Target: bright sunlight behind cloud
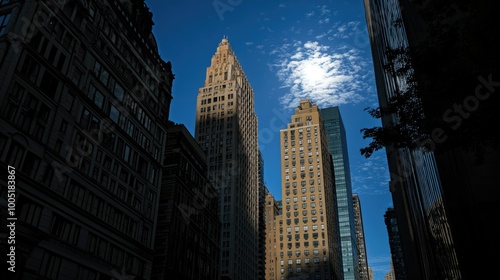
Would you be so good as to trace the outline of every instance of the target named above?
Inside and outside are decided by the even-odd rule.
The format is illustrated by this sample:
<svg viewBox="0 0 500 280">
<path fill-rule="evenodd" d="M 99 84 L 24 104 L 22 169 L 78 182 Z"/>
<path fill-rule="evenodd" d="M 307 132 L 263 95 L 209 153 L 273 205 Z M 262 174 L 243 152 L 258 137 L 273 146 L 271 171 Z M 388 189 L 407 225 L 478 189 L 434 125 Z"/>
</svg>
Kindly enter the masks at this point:
<svg viewBox="0 0 500 280">
<path fill-rule="evenodd" d="M 289 93 L 285 94 L 280 100 L 283 105 L 288 108 L 292 108 L 299 104 L 300 99 L 308 98 L 315 102 L 321 107 L 335 106 L 348 103 L 357 103 L 365 98 L 359 94 L 368 89 L 368 84 L 364 81 L 368 66 L 367 62 L 362 58 L 358 50 L 342 47 L 334 49 L 328 46 L 321 45 L 317 42 L 313 42 L 309 41 L 305 43 L 299 42 L 292 45 L 286 43 L 278 53 L 278 61 L 273 66 L 278 68 L 277 74 L 282 83 L 284 88 L 289 88 Z"/>
</svg>

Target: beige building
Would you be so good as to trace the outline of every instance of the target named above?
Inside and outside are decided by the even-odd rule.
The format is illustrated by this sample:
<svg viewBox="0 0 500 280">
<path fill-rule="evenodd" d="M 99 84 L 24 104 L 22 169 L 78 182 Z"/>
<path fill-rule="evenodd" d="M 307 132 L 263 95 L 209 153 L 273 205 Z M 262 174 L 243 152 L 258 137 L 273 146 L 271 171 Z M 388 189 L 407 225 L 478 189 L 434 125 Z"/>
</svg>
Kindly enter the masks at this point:
<svg viewBox="0 0 500 280">
<path fill-rule="evenodd" d="M 318 106 L 307 100 L 302 100 L 296 109 L 287 128 L 280 131 L 281 150 L 282 188 L 282 214 L 277 235 L 279 236 L 278 275 L 277 279 L 342 279 L 341 258 L 338 243 L 339 239 L 334 186 L 331 157 L 328 151 L 327 137 L 321 121 Z"/>
<path fill-rule="evenodd" d="M 233 279 L 258 279 L 258 207 L 259 169 L 257 119 L 254 109 L 254 96 L 253 91 L 227 39 L 225 37 L 219 44 L 216 52 L 211 59 L 211 65 L 207 68 L 204 86 L 199 89 L 197 100 L 196 125 L 195 137 L 206 154 L 209 171 L 209 178 L 219 192 L 219 218 L 222 223 L 221 236 L 221 276 Z"/>
<path fill-rule="evenodd" d="M 356 234 L 358 250 L 359 276 L 359 280 L 370 280 L 369 276 L 368 263 L 368 259 L 366 250 L 366 246 L 364 234 L 364 231 L 362 215 L 360 199 L 357 193 L 352 196 L 353 200 L 354 218 L 355 224 Z"/>
<path fill-rule="evenodd" d="M 265 280 L 274 280 L 279 273 L 279 269 L 277 265 L 278 261 L 277 259 L 278 255 L 277 244 L 277 234 L 278 223 L 281 218 L 279 208 L 277 202 L 272 194 L 266 189 L 265 204 L 265 220 L 266 224 L 265 231 Z"/>
<path fill-rule="evenodd" d="M 390 271 L 388 271 L 385 275 L 384 279 L 387 280 L 394 280 L 396 279 L 395 274 L 395 273 L 392 261 L 391 262 L 391 267 Z"/>
</svg>

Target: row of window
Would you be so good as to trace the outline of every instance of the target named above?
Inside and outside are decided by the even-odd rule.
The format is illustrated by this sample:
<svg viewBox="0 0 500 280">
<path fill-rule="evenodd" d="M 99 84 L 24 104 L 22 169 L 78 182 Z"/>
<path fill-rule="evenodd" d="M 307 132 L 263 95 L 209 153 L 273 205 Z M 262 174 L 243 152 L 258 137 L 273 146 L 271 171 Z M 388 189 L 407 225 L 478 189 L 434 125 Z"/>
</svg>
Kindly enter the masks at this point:
<svg viewBox="0 0 500 280">
<path fill-rule="evenodd" d="M 302 152 L 299 154 L 300 158 L 304 158 L 305 157 L 305 153 Z M 309 152 L 308 153 L 308 157 L 312 157 L 313 156 L 313 152 L 311 151 Z M 296 154 L 292 154 L 291 157 L 291 159 L 296 159 Z M 285 155 L 284 158 L 286 160 L 288 160 L 290 158 L 289 155 Z M 316 151 L 315 154 L 317 156 L 319 156 L 319 151 Z"/>
<path fill-rule="evenodd" d="M 317 197 L 313 194 L 311 195 L 310 196 L 310 200 L 314 201 L 316 198 Z M 302 200 L 303 202 L 307 201 L 307 196 L 302 196 L 301 198 L 301 202 Z M 294 203 L 298 202 L 298 197 L 293 197 L 292 199 Z M 291 200 L 288 196 L 285 200 L 287 204 L 290 203 Z M 323 195 L 319 195 L 319 200 L 321 200 L 322 196 Z"/>
<path fill-rule="evenodd" d="M 311 226 L 311 227 L 313 231 L 318 230 L 319 226 L 315 224 Z M 304 225 L 302 228 L 303 231 L 308 231 L 309 229 L 309 225 Z M 293 228 L 295 232 L 299 232 L 301 227 L 300 226 L 296 226 Z M 292 227 L 286 227 L 286 232 L 291 233 L 292 231 Z M 324 224 L 321 224 L 320 227 L 323 231 L 325 228 Z M 283 231 L 283 228 L 280 227 L 280 235 Z"/>
<path fill-rule="evenodd" d="M 129 236 L 141 242 L 148 247 L 151 243 L 149 230 L 146 226 L 139 230 L 138 222 L 134 221 L 123 212 L 113 205 L 95 194 L 88 189 L 82 186 L 71 179 L 69 191 L 66 197 L 77 206 L 100 219 L 120 231 L 125 233 Z"/>
</svg>

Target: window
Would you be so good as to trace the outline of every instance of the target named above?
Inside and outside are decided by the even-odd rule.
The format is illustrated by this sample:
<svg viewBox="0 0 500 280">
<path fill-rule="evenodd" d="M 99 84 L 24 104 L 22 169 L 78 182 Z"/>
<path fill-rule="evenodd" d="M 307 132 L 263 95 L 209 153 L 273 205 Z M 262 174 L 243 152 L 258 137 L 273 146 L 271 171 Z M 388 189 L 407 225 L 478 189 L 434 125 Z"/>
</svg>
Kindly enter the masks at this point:
<svg viewBox="0 0 500 280">
<path fill-rule="evenodd" d="M 6 159 L 6 162 L 13 166 L 20 166 L 21 163 L 23 159 L 25 151 L 25 148 L 21 145 L 16 142 L 13 141 L 10 147 L 9 152 Z"/>
<path fill-rule="evenodd" d="M 76 225 L 68 220 L 56 214 L 55 213 L 51 229 L 51 233 L 56 236 L 60 239 L 66 242 L 73 244 L 77 243 L 80 231 L 80 227 Z"/>
<path fill-rule="evenodd" d="M 30 152 L 28 152 L 24 161 L 24 163 L 21 169 L 21 171 L 31 178 L 35 178 L 36 175 L 39 168 L 40 163 L 41 159 L 37 156 L 34 154 Z"/>
<path fill-rule="evenodd" d="M 26 223 L 34 226 L 37 227 L 39 222 L 42 210 L 42 207 L 27 199 L 25 199 L 20 201 L 21 210 L 19 218 L 19 220 L 26 222 Z"/>
<path fill-rule="evenodd" d="M 116 81 L 113 92 L 115 96 L 116 97 L 121 101 L 123 101 L 124 91 L 123 87 L 117 82 Z"/>
<path fill-rule="evenodd" d="M 119 112 L 118 108 L 111 104 L 110 107 L 109 113 L 109 117 L 117 124 L 119 123 L 120 111 Z"/>
<path fill-rule="evenodd" d="M 98 107 L 102 109 L 104 104 L 104 95 L 91 83 L 89 86 L 89 91 L 88 89 L 87 95 Z"/>
<path fill-rule="evenodd" d="M 6 30 L 6 28 L 9 22 L 10 17 L 10 13 L 6 14 L 0 15 L 0 36 L 4 35 Z M 4 1 L 2 1 L 2 4 L 4 4 Z"/>
<path fill-rule="evenodd" d="M 50 98 L 53 99 L 57 90 L 57 88 L 59 84 L 59 80 L 47 70 L 45 70 L 44 74 L 39 87 L 44 94 Z"/>
<path fill-rule="evenodd" d="M 103 84 L 107 86 L 109 79 L 109 72 L 97 61 L 96 60 L 94 67 L 94 74 L 100 79 Z"/>
<path fill-rule="evenodd" d="M 48 279 L 58 279 L 58 276 L 61 264 L 61 258 L 57 257 L 46 252 L 45 252 L 42 258 L 41 264 L 40 266 L 39 273 L 40 275 L 45 277 Z"/>
</svg>

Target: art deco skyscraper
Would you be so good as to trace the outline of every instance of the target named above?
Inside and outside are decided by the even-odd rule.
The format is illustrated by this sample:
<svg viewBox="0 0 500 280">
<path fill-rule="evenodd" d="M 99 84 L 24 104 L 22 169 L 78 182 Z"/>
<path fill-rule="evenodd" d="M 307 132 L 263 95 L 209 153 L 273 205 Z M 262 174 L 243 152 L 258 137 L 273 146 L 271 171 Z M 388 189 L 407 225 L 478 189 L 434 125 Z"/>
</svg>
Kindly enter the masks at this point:
<svg viewBox="0 0 500 280">
<path fill-rule="evenodd" d="M 328 141 L 328 147 L 329 151 L 332 156 L 334 177 L 335 181 L 338 210 L 341 241 L 342 261 L 344 276 L 344 280 L 354 280 L 359 279 L 359 264 L 358 257 L 359 257 L 356 233 L 354 215 L 350 169 L 345 128 L 341 117 L 339 107 L 335 107 L 325 108 L 320 110 L 321 115 Z"/>
<path fill-rule="evenodd" d="M 280 273 L 276 279 L 342 279 L 342 271 L 339 241 L 338 221 L 331 156 L 328 150 L 328 140 L 322 123 L 318 106 L 306 99 L 301 101 L 286 129 L 280 130 L 281 152 L 283 214 L 279 227 L 279 263 Z"/>
<path fill-rule="evenodd" d="M 257 118 L 254 111 L 254 93 L 226 37 L 219 44 L 216 52 L 211 59 L 211 65 L 207 68 L 204 86 L 199 89 L 197 101 L 196 126 L 195 136 L 207 156 L 209 168 L 209 177 L 219 193 L 219 217 L 222 223 L 221 236 L 221 277 L 232 279 L 258 279 L 258 233 L 259 181 L 259 153 L 257 135 Z"/>
</svg>

